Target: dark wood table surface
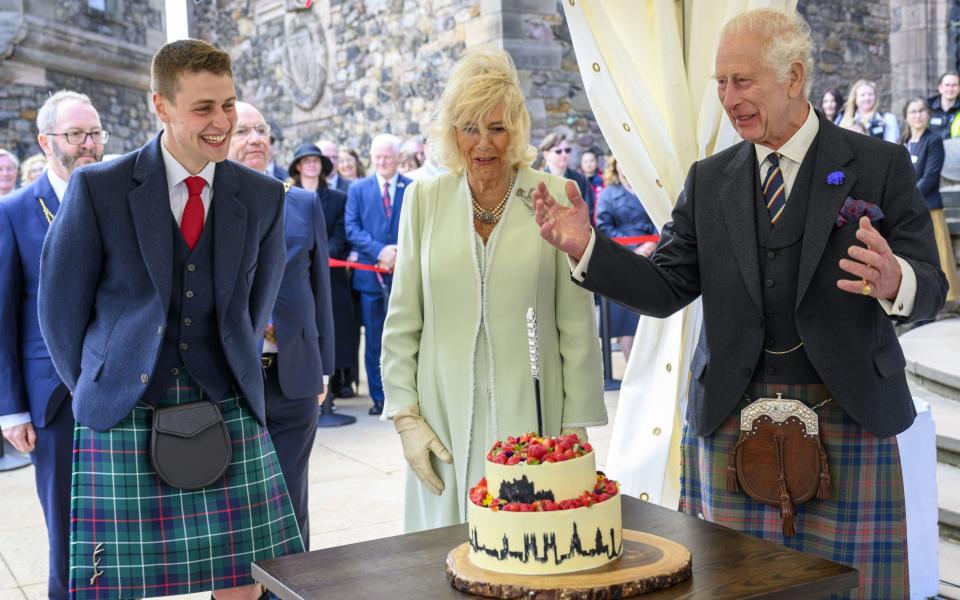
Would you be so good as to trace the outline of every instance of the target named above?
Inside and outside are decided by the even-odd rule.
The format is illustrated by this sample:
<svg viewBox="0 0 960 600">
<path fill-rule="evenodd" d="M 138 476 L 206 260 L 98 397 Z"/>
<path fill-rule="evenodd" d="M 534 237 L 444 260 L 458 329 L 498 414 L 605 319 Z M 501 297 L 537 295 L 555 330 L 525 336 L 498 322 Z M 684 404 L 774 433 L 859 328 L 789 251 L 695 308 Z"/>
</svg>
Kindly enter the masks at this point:
<svg viewBox="0 0 960 600">
<path fill-rule="evenodd" d="M 815 598 L 855 588 L 859 583 L 856 569 L 799 552 L 640 500 L 623 495 L 623 526 L 627 528 L 654 534 L 681 543 L 690 550 L 692 557 L 692 576 L 686 582 L 642 597 L 651 600 L 687 598 L 733 599 L 748 598 L 775 599 Z M 446 580 L 445 561 L 449 550 L 468 540 L 466 524 L 462 524 L 257 562 L 252 565 L 253 577 L 283 600 L 318 599 L 442 599 L 461 600 L 469 596 L 452 588 Z"/>
</svg>

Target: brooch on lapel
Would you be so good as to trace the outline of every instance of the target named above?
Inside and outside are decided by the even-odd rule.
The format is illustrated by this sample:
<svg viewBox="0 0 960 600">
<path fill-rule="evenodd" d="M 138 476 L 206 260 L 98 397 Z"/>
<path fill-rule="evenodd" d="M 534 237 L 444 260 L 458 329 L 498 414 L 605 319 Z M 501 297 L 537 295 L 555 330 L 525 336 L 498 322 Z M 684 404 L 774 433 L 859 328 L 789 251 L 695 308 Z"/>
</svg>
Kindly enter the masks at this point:
<svg viewBox="0 0 960 600">
<path fill-rule="evenodd" d="M 884 218 L 885 215 L 880 207 L 872 203 L 862 200 L 855 199 L 849 196 L 845 200 L 835 220 L 835 227 L 841 227 L 849 223 L 857 223 L 862 216 L 867 216 L 872 223 Z"/>
<path fill-rule="evenodd" d="M 826 179 L 826 183 L 832 186 L 841 186 L 845 178 L 845 175 L 843 171 L 838 170 L 832 172 L 827 175 Z"/>
<path fill-rule="evenodd" d="M 532 196 L 533 188 L 527 189 L 517 188 L 516 195 L 521 199 L 523 203 L 532 214 L 534 211 L 534 202 Z"/>
</svg>

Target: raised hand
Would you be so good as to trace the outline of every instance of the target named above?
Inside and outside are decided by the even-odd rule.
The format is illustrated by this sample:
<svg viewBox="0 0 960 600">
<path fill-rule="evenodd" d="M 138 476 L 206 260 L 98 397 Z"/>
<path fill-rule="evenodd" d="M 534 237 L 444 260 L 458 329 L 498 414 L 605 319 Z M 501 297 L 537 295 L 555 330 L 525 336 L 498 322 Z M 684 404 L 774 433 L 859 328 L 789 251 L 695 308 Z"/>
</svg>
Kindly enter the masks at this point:
<svg viewBox="0 0 960 600">
<path fill-rule="evenodd" d="M 859 279 L 853 280 L 842 279 L 837 281 L 838 288 L 849 293 L 890 300 L 895 299 L 899 291 L 902 275 L 900 266 L 886 240 L 872 225 L 868 217 L 860 217 L 858 230 L 856 234 L 857 239 L 866 244 L 867 248 L 852 246 L 848 249 L 849 259 L 840 259 L 839 267 Z"/>
<path fill-rule="evenodd" d="M 592 233 L 587 206 L 574 182 L 566 181 L 565 192 L 572 206 L 566 207 L 556 202 L 543 182 L 539 183 L 533 194 L 535 214 L 535 219 L 540 228 L 541 236 L 549 243 L 579 261 L 587 247 Z"/>
</svg>

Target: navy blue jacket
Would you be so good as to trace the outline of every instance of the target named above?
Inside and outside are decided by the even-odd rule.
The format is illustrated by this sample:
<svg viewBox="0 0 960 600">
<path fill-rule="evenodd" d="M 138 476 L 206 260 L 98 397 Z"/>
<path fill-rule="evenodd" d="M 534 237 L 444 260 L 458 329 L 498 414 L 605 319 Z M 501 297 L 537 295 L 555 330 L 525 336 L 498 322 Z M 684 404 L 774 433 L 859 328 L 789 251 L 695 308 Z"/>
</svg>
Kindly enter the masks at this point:
<svg viewBox="0 0 960 600">
<path fill-rule="evenodd" d="M 126 417 L 143 395 L 155 370 L 164 332 L 172 287 L 173 239 L 169 232 L 170 203 L 167 178 L 160 148 L 160 134 L 142 148 L 112 161 L 75 170 L 64 203 L 44 242 L 40 268 L 39 316 L 41 330 L 59 375 L 74 394 L 73 409 L 77 422 L 99 431 L 106 431 Z M 236 383 L 259 422 L 265 423 L 261 355 L 263 331 L 278 292 L 284 269 L 285 249 L 283 234 L 284 188 L 279 181 L 226 160 L 215 167 L 212 219 L 204 227 L 214 227 L 214 292 L 220 339 Z"/>
<path fill-rule="evenodd" d="M 943 208 L 943 201 L 940 191 L 940 178 L 945 156 L 942 138 L 928 129 L 910 151 L 918 189 L 931 210 Z"/>
<path fill-rule="evenodd" d="M 329 258 L 324 211 L 317 193 L 291 186 L 286 193 L 284 235 L 287 251 L 286 265 L 273 313 L 273 321 L 277 337 L 279 382 L 283 395 L 288 398 L 304 398 L 319 395 L 323 389 L 323 375 L 332 375 L 334 371 L 334 328 L 331 299 Z"/>
<path fill-rule="evenodd" d="M 51 213 L 56 214 L 60 203 L 49 181 L 47 173 L 43 173 L 35 182 L 0 199 L 0 326 L 3 330 L 0 340 L 0 416 L 30 411 L 33 424 L 39 427 L 46 426 L 47 416 L 55 413 L 66 394 L 60 394 L 50 403 L 52 394 L 61 383 L 41 334 L 37 313 L 37 298 L 39 283 L 40 255 L 48 224 L 40 203 L 41 198 Z M 51 301 L 56 310 L 71 303 L 70 297 L 57 292 Z"/>
<path fill-rule="evenodd" d="M 375 174 L 355 181 L 349 187 L 345 212 L 345 224 L 346 234 L 352 249 L 358 253 L 358 262 L 373 265 L 377 263 L 378 256 L 385 246 L 397 244 L 399 222 L 404 190 L 412 181 L 401 174 L 398 178 L 391 209 L 391 218 L 387 220 L 383 199 L 383 193 Z M 374 272 L 357 270 L 353 273 L 353 289 L 369 293 L 381 293 L 381 287 Z M 384 275 L 384 282 L 389 284 L 392 276 Z"/>
<path fill-rule="evenodd" d="M 598 230 L 610 237 L 627 237 L 656 234 L 657 230 L 650 219 L 637 196 L 629 191 L 622 185 L 614 184 L 603 189 L 600 193 L 597 204 L 597 221 L 596 226 Z"/>
</svg>

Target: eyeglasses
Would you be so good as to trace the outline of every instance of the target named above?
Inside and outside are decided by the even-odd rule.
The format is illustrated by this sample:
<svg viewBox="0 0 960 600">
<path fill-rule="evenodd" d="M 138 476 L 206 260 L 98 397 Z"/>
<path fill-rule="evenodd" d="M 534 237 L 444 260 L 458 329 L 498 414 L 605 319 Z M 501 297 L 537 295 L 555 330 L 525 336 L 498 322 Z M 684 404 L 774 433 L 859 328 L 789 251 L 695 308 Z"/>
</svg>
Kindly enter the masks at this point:
<svg viewBox="0 0 960 600">
<path fill-rule="evenodd" d="M 570 154 L 571 153 L 573 149 L 569 147 L 565 148 L 554 148 L 552 151 L 553 153 L 558 155 L 566 153 L 566 154 Z"/>
<path fill-rule="evenodd" d="M 271 129 L 269 125 L 261 125 L 256 127 L 250 127 L 242 126 L 235 129 L 234 136 L 241 139 L 250 137 L 255 132 L 259 137 L 268 138 L 271 133 Z"/>
<path fill-rule="evenodd" d="M 73 131 L 62 133 L 46 133 L 47 136 L 61 136 L 65 137 L 68 144 L 80 146 L 83 145 L 88 137 L 92 140 L 94 144 L 104 144 L 108 142 L 110 135 L 109 131 L 103 130 L 93 132 Z"/>
</svg>

